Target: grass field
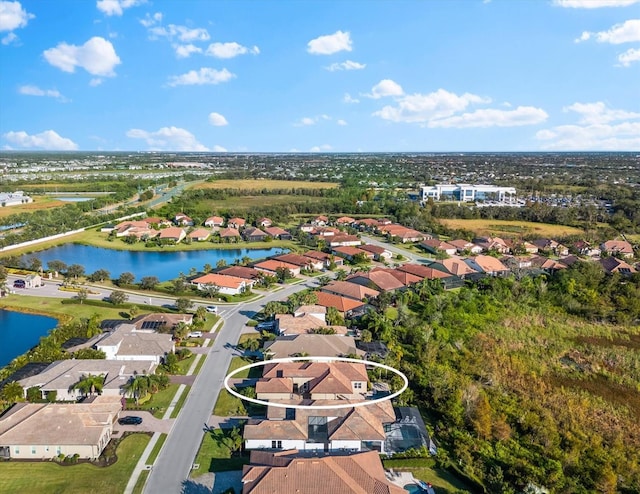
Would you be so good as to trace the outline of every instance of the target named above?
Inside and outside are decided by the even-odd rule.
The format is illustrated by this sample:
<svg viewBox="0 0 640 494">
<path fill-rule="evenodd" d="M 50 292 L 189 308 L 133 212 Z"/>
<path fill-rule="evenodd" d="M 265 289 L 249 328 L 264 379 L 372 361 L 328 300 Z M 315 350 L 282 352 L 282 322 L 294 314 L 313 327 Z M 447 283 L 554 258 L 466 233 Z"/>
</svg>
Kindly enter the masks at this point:
<svg viewBox="0 0 640 494">
<path fill-rule="evenodd" d="M 223 211 L 227 210 L 240 212 L 255 208 L 296 203 L 302 203 L 317 204 L 322 211 L 320 206 L 326 202 L 326 199 L 322 197 L 315 197 L 300 195 L 290 195 L 286 194 L 278 195 L 260 195 L 254 195 L 231 197 L 219 200 L 202 200 L 193 205 L 198 211 Z"/>
<path fill-rule="evenodd" d="M 51 197 L 36 197 L 34 202 L 26 204 L 6 207 L 0 207 L 0 219 L 14 214 L 25 213 L 29 213 L 42 210 L 51 209 L 69 204 L 69 202 L 65 202 Z"/>
<path fill-rule="evenodd" d="M 81 464 L 69 466 L 61 466 L 52 462 L 6 462 L 0 463 L 0 492 L 6 493 L 63 494 L 85 494 L 91 492 L 103 494 L 121 494 L 124 490 L 131 474 L 150 438 L 144 434 L 134 434 L 123 439 L 117 450 L 118 462 L 108 467 L 98 467 L 88 464 Z"/>
<path fill-rule="evenodd" d="M 231 451 L 223 442 L 224 433 L 221 429 L 217 429 L 210 433 L 205 433 L 194 463 L 198 465 L 198 468 L 192 470 L 191 477 L 197 477 L 206 473 L 211 472 L 237 470 L 241 470 L 243 465 L 248 463 L 248 456 L 240 457 L 231 457 Z"/>
<path fill-rule="evenodd" d="M 520 221 L 498 220 L 472 219 L 442 219 L 439 221 L 449 228 L 468 230 L 480 235 L 498 235 L 507 236 L 534 235 L 539 235 L 543 237 L 560 237 L 570 235 L 578 235 L 584 233 L 581 229 L 568 226 L 551 224 Z"/>
<path fill-rule="evenodd" d="M 248 180 L 217 180 L 213 182 L 208 182 L 200 183 L 192 187 L 194 189 L 243 189 L 260 190 L 265 189 L 270 190 L 295 189 L 318 189 L 337 188 L 340 184 L 329 182 L 316 182 L 298 181 L 272 180 L 266 179 L 264 180 L 250 179 Z"/>
</svg>

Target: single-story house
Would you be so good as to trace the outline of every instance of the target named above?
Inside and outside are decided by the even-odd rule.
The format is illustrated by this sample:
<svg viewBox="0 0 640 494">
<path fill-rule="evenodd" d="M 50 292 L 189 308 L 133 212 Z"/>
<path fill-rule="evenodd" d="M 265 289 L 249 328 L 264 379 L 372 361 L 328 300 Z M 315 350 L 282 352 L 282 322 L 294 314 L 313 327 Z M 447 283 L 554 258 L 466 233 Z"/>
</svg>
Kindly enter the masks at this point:
<svg viewBox="0 0 640 494">
<path fill-rule="evenodd" d="M 370 252 L 361 249 L 357 247 L 349 246 L 339 246 L 332 248 L 332 253 L 337 256 L 346 259 L 350 261 L 354 259 L 355 256 L 362 255 L 368 259 L 373 260 L 374 254 Z"/>
<path fill-rule="evenodd" d="M 205 220 L 204 225 L 206 227 L 214 228 L 215 227 L 219 227 L 223 226 L 224 222 L 224 218 L 219 216 L 211 216 Z"/>
<path fill-rule="evenodd" d="M 293 264 L 276 260 L 270 259 L 258 263 L 253 266 L 256 270 L 265 272 L 271 275 L 277 274 L 279 268 L 285 268 L 289 270 L 292 274 L 295 277 L 300 275 L 300 267 Z"/>
<path fill-rule="evenodd" d="M 534 245 L 542 252 L 552 253 L 557 256 L 565 256 L 569 254 L 569 250 L 567 247 L 552 239 L 537 239 L 530 242 Z"/>
<path fill-rule="evenodd" d="M 191 280 L 191 284 L 197 286 L 199 290 L 204 289 L 206 285 L 213 285 L 219 288 L 221 294 L 230 295 L 236 295 L 240 294 L 244 291 L 253 287 L 255 281 L 244 278 L 217 273 L 209 273 Z"/>
<path fill-rule="evenodd" d="M 260 242 L 265 240 L 269 235 L 256 227 L 249 227 L 244 230 L 242 235 L 246 241 L 253 242 Z"/>
<path fill-rule="evenodd" d="M 184 229 L 179 227 L 170 227 L 160 231 L 159 236 L 160 240 L 169 240 L 178 243 L 186 237 L 186 233 Z"/>
<path fill-rule="evenodd" d="M 339 218 L 334 222 L 338 225 L 350 225 L 354 223 L 355 223 L 356 220 L 353 218 L 345 216 Z"/>
<path fill-rule="evenodd" d="M 274 340 L 266 342 L 262 352 L 269 355 L 274 358 L 281 358 L 294 356 L 302 354 L 309 356 L 318 356 L 341 357 L 354 354 L 359 355 L 365 355 L 362 351 L 357 348 L 354 338 L 350 336 L 346 336 L 327 334 L 298 334 L 279 336 Z"/>
<path fill-rule="evenodd" d="M 45 460 L 49 460 L 61 455 L 72 456 L 76 454 L 83 459 L 97 459 L 110 440 L 113 430 L 113 424 L 117 419 L 122 407 L 120 397 L 110 396 L 98 396 L 93 399 L 82 403 L 63 404 L 57 403 L 18 403 L 0 417 L 0 458 Z"/>
<path fill-rule="evenodd" d="M 374 260 L 383 262 L 389 260 L 393 257 L 393 253 L 389 250 L 381 246 L 368 244 L 358 245 L 359 249 L 372 253 L 374 256 Z"/>
<path fill-rule="evenodd" d="M 271 219 L 264 217 L 259 219 L 256 222 L 256 226 L 264 228 L 272 226 L 273 223 Z"/>
<path fill-rule="evenodd" d="M 290 253 L 288 254 L 284 254 L 272 257 L 272 259 L 292 264 L 297 266 L 301 269 L 314 269 L 320 271 L 325 267 L 321 261 L 314 260 L 308 257 L 298 254 Z"/>
<path fill-rule="evenodd" d="M 485 255 L 479 255 L 475 257 L 467 259 L 465 261 L 469 267 L 478 272 L 482 272 L 491 276 L 499 276 L 507 274 L 509 272 L 509 268 L 504 265 L 501 261 L 494 257 Z"/>
<path fill-rule="evenodd" d="M 440 261 L 440 262 L 450 273 L 463 279 L 467 276 L 477 274 L 477 271 L 475 270 L 461 259 L 455 258 L 451 258 Z"/>
<path fill-rule="evenodd" d="M 378 291 L 355 283 L 351 283 L 346 281 L 332 281 L 332 282 L 320 288 L 320 291 L 336 295 L 350 298 L 354 300 L 363 301 L 361 300 L 375 298 L 381 293 Z"/>
<path fill-rule="evenodd" d="M 361 301 L 331 293 L 320 291 L 316 292 L 317 300 L 317 304 L 326 307 L 326 308 L 333 307 L 338 310 L 343 317 L 348 317 L 350 313 L 354 310 L 364 306 L 365 304 Z"/>
<path fill-rule="evenodd" d="M 96 343 L 96 349 L 104 352 L 107 360 L 150 360 L 158 364 L 162 363 L 166 355 L 175 351 L 175 346 L 171 334 L 162 334 L 147 330 L 137 330 L 129 325 L 122 324 L 113 331 L 104 335 L 106 336 Z"/>
<path fill-rule="evenodd" d="M 230 266 L 225 268 L 224 268 L 217 271 L 219 274 L 224 275 L 232 276 L 248 280 L 256 280 L 261 277 L 261 272 L 253 268 L 248 267 L 244 266 Z"/>
<path fill-rule="evenodd" d="M 174 216 L 173 223 L 179 226 L 193 226 L 194 222 L 192 218 L 191 218 L 187 215 L 183 213 L 179 213 Z"/>
<path fill-rule="evenodd" d="M 246 220 L 242 218 L 236 217 L 232 218 L 230 218 L 227 223 L 227 226 L 231 228 L 236 228 L 234 229 L 238 230 L 244 227 L 246 223 Z"/>
<path fill-rule="evenodd" d="M 325 226 L 327 225 L 329 221 L 328 217 L 323 215 L 319 215 L 314 219 L 311 222 L 312 225 L 317 226 Z"/>
<path fill-rule="evenodd" d="M 633 246 L 628 241 L 622 240 L 610 240 L 601 244 L 601 251 L 606 253 L 610 255 L 619 255 L 626 258 L 630 258 L 634 256 Z"/>
<path fill-rule="evenodd" d="M 362 240 L 355 235 L 335 235 L 328 242 L 330 247 L 345 246 L 358 246 L 362 244 Z"/>
<path fill-rule="evenodd" d="M 466 251 L 472 254 L 478 254 L 482 252 L 482 247 L 466 240 L 462 239 L 456 239 L 446 242 L 455 247 L 458 253 L 462 253 Z"/>
<path fill-rule="evenodd" d="M 311 259 L 321 261 L 325 267 L 329 267 L 332 261 L 338 266 L 343 266 L 343 259 L 339 257 L 337 258 L 330 254 L 323 252 L 311 250 L 304 253 L 303 255 Z"/>
<path fill-rule="evenodd" d="M 392 275 L 384 270 L 372 270 L 368 272 L 358 272 L 347 277 L 346 281 L 364 286 L 373 288 L 381 292 L 393 291 L 404 288 L 405 286 L 402 282 Z"/>
<path fill-rule="evenodd" d="M 419 264 L 403 264 L 405 265 L 397 266 L 396 270 L 412 274 L 413 275 L 421 277 L 423 279 L 443 279 L 451 276 L 451 274 L 435 268 L 430 266 L 426 266 Z"/>
<path fill-rule="evenodd" d="M 191 240 L 196 241 L 205 241 L 210 237 L 211 233 L 210 231 L 200 228 L 198 228 L 189 233 L 188 236 Z"/>
<path fill-rule="evenodd" d="M 288 231 L 276 226 L 271 226 L 264 229 L 265 233 L 275 239 L 286 240 L 292 240 L 292 235 Z"/>
<path fill-rule="evenodd" d="M 230 241 L 235 241 L 242 238 L 237 228 L 232 227 L 228 227 L 220 231 L 219 234 L 221 240 Z"/>
<path fill-rule="evenodd" d="M 475 243 L 482 248 L 484 252 L 494 251 L 498 253 L 505 254 L 509 252 L 510 248 L 507 244 L 502 238 L 498 237 L 482 237 L 474 240 Z"/>
<path fill-rule="evenodd" d="M 443 252 L 448 255 L 456 255 L 457 249 L 455 246 L 443 241 L 436 239 L 429 239 L 422 241 L 419 245 L 426 250 L 431 253 L 436 254 Z"/>
<path fill-rule="evenodd" d="M 599 262 L 605 270 L 609 273 L 618 273 L 624 275 L 630 275 L 637 272 L 637 271 L 633 266 L 622 260 L 614 257 L 608 257 L 600 260 Z"/>
</svg>

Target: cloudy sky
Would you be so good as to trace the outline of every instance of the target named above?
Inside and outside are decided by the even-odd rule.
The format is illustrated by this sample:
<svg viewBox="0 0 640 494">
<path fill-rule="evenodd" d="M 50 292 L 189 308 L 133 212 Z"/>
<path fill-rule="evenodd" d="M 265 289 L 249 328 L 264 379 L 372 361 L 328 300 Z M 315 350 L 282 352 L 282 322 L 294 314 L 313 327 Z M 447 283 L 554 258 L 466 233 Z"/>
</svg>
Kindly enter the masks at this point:
<svg viewBox="0 0 640 494">
<path fill-rule="evenodd" d="M 0 149 L 29 150 L 149 150 L 247 152 L 331 152 L 617 150 L 640 151 L 640 0 L 344 0 L 340 1 L 286 0 L 219 1 L 197 0 L 0 0 Z"/>
</svg>

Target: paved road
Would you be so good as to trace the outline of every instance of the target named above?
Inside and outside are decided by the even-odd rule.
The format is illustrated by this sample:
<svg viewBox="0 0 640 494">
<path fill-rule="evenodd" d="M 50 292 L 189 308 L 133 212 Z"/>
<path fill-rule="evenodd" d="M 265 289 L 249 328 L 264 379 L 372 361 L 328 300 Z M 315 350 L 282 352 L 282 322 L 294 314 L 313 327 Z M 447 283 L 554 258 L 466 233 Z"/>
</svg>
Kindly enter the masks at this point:
<svg viewBox="0 0 640 494">
<path fill-rule="evenodd" d="M 239 336 L 249 317 L 260 310 L 263 305 L 272 300 L 284 300 L 293 293 L 318 284 L 316 280 L 310 280 L 303 283 L 288 286 L 282 290 L 268 295 L 259 301 L 242 304 L 223 312 L 224 323 L 201 370 L 198 374 L 185 403 L 156 461 L 147 482 L 144 492 L 170 494 L 183 492 L 183 484 L 188 477 L 203 436 L 203 426 L 210 420 L 211 415 L 234 351 L 231 345 L 237 344 Z"/>
<path fill-rule="evenodd" d="M 380 239 L 373 237 L 365 235 L 361 235 L 361 240 L 369 244 L 379 246 L 384 248 L 390 251 L 395 254 L 400 254 L 411 263 L 421 263 L 426 261 L 427 259 L 425 256 L 418 254 L 413 253 L 405 249 L 396 246 Z"/>
</svg>

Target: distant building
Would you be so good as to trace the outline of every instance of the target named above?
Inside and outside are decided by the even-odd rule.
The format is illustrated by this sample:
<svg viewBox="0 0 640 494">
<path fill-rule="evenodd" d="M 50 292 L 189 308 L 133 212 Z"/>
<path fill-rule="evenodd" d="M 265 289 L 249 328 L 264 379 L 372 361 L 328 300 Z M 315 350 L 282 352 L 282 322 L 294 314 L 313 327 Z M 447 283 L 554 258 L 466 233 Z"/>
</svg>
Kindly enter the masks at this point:
<svg viewBox="0 0 640 494">
<path fill-rule="evenodd" d="M 432 186 L 420 186 L 420 200 L 423 201 L 430 199 L 437 201 L 459 201 L 463 202 L 486 201 L 509 202 L 514 202 L 516 197 L 516 189 L 513 187 L 503 187 L 488 185 L 454 184 L 439 184 Z"/>
<path fill-rule="evenodd" d="M 33 202 L 33 199 L 29 196 L 23 194 L 25 193 L 21 191 L 17 191 L 12 193 L 0 193 L 0 207 L 6 207 Z"/>
</svg>

